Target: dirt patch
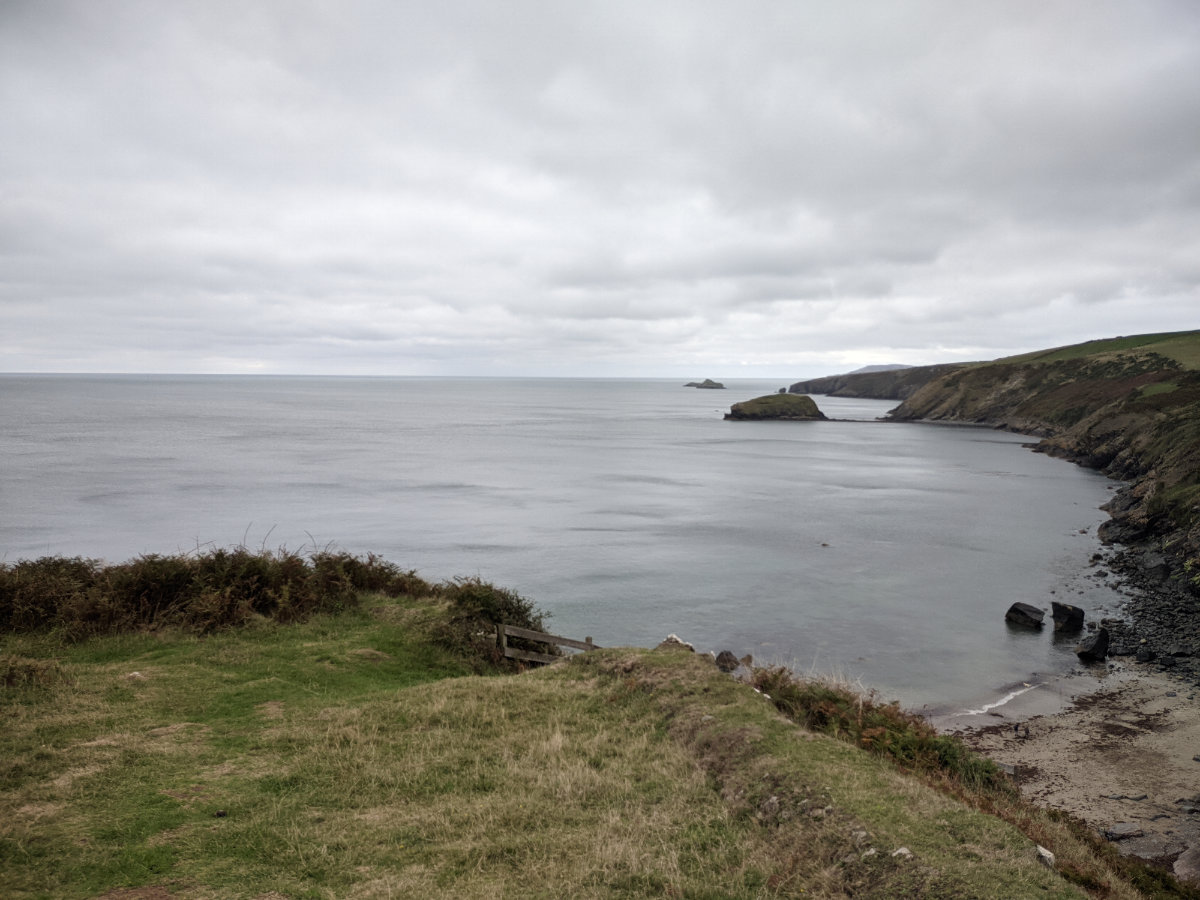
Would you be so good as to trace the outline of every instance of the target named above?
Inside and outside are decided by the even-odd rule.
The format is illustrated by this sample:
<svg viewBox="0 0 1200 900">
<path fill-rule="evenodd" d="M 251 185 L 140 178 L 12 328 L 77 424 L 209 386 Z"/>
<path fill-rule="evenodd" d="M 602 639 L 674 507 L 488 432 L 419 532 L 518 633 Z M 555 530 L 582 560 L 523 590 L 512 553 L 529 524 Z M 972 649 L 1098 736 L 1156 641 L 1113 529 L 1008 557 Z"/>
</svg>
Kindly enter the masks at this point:
<svg viewBox="0 0 1200 900">
<path fill-rule="evenodd" d="M 94 897 L 93 900 L 177 900 L 178 895 L 163 887 L 154 885 L 132 888 L 119 888 Z"/>
<path fill-rule="evenodd" d="M 362 648 L 349 651 L 348 655 L 359 658 L 380 661 L 393 658 L 389 654 L 370 648 Z"/>
<path fill-rule="evenodd" d="M 180 733 L 191 728 L 195 728 L 204 731 L 209 731 L 208 726 L 199 723 L 187 722 L 183 722 L 152 729 L 145 734 L 150 737 L 165 737 Z"/>
<path fill-rule="evenodd" d="M 266 719 L 277 720 L 282 719 L 284 715 L 284 703 L 281 701 L 267 701 L 256 706 L 256 710 Z"/>
<path fill-rule="evenodd" d="M 209 792 L 209 788 L 204 785 L 199 784 L 195 784 L 190 786 L 173 790 L 165 790 L 161 791 L 162 794 L 176 800 L 185 805 L 190 805 L 197 800 L 205 798 Z"/>
<path fill-rule="evenodd" d="M 53 788 L 60 789 L 66 789 L 72 786 L 75 781 L 81 778 L 89 777 L 102 771 L 102 767 L 98 765 L 91 765 L 69 770 L 63 773 L 54 779 L 50 783 Z"/>
<path fill-rule="evenodd" d="M 16 815 L 29 819 L 36 820 L 55 815 L 60 812 L 65 808 L 65 804 L 49 802 L 33 803 L 23 805 L 16 810 Z"/>
</svg>

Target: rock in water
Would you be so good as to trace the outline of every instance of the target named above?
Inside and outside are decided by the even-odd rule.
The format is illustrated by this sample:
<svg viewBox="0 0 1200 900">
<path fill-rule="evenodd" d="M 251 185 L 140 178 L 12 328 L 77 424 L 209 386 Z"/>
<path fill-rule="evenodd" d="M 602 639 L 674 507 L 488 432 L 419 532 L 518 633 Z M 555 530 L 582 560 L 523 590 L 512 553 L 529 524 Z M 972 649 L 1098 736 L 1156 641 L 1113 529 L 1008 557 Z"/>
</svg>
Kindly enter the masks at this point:
<svg viewBox="0 0 1200 900">
<path fill-rule="evenodd" d="M 1068 604 L 1052 601 L 1051 606 L 1055 632 L 1066 632 L 1070 633 L 1082 630 L 1084 622 L 1084 612 L 1081 608 Z"/>
<path fill-rule="evenodd" d="M 1074 651 L 1081 660 L 1088 661 L 1102 661 L 1108 656 L 1109 642 L 1109 631 L 1102 626 L 1094 633 L 1084 638 Z"/>
<path fill-rule="evenodd" d="M 801 421 L 823 420 L 827 417 L 821 412 L 812 398 L 806 395 L 790 394 L 773 394 L 734 404 L 724 418 L 728 420 L 778 420 Z"/>
<path fill-rule="evenodd" d="M 1043 624 L 1044 614 L 1043 610 L 1023 602 L 1014 602 L 1005 614 L 1006 621 L 1018 626 L 1030 628 L 1041 628 Z"/>
</svg>

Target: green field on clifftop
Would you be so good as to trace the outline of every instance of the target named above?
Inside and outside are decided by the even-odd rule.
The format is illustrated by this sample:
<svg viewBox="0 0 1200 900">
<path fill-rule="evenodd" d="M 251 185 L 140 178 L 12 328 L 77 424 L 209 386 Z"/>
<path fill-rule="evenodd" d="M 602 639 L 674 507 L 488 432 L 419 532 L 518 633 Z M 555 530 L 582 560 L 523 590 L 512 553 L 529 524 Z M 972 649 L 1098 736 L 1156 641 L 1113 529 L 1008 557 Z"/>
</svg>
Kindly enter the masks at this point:
<svg viewBox="0 0 1200 900">
<path fill-rule="evenodd" d="M 1085 887 L 1113 899 L 1138 897 L 1115 854 L 1065 821 L 1021 803 L 1013 790 L 960 779 L 956 772 L 987 772 L 958 744 L 887 704 L 777 670 L 757 670 L 755 678 L 772 697 L 719 671 L 710 658 L 682 650 L 607 649 L 524 674 L 502 673 L 486 626 L 460 627 L 463 609 L 524 607 L 517 595 L 471 580 L 422 588 L 422 596 L 336 593 L 340 607 L 287 623 L 255 613 L 234 628 L 156 626 L 75 638 L 46 622 L 0 631 L 0 879 L 5 898 L 75 898 L 692 897 L 1081 897 Z M 113 585 L 169 568 L 158 561 L 119 569 Z M 1038 863 L 1035 841 L 1058 854 L 1057 872 Z M 111 596 L 99 578 L 90 590 L 93 604 Z M 370 571 L 397 578 L 406 574 L 373 561 Z M 293 559 L 287 555 L 263 560 L 261 572 Z M 47 586 L 70 607 L 61 579 Z M 26 604 L 37 584 L 20 584 Z"/>
<path fill-rule="evenodd" d="M 1089 356 L 1116 355 L 1138 355 L 1138 351 L 1150 350 L 1190 370 L 1200 369 L 1200 331 L 1164 333 L 1098 340 L 996 360 L 995 363 L 1050 362 L 1083 358 Z"/>
</svg>

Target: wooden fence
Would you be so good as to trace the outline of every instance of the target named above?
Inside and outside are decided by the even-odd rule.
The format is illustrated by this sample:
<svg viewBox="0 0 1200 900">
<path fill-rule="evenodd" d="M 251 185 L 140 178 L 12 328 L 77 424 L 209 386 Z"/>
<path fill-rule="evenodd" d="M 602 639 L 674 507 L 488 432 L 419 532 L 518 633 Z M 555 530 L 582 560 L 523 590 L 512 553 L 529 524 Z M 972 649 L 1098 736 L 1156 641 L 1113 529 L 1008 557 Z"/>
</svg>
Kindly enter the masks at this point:
<svg viewBox="0 0 1200 900">
<path fill-rule="evenodd" d="M 509 637 L 521 638 L 542 643 L 588 651 L 599 648 L 589 635 L 582 641 L 504 624 L 496 624 L 497 646 L 505 657 L 546 664 L 554 662 L 562 657 L 509 647 L 507 641 Z"/>
</svg>

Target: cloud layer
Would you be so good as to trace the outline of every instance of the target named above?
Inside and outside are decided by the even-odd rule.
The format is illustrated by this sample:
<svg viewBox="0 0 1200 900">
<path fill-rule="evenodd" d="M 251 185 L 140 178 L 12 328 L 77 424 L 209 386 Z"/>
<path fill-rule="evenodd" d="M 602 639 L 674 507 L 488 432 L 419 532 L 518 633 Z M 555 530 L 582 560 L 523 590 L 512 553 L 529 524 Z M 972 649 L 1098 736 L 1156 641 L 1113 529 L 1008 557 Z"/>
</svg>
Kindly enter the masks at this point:
<svg viewBox="0 0 1200 900">
<path fill-rule="evenodd" d="M 613 2 L 181 2 L 9 0 L 0 11 L 0 369 L 9 371 L 293 372 L 391 374 L 816 375 L 869 363 L 985 358 L 1096 337 L 1200 327 L 1200 13 L 1191 1 L 1126 3 L 1060 2 Z"/>
</svg>

